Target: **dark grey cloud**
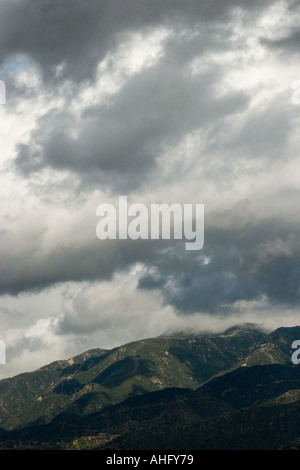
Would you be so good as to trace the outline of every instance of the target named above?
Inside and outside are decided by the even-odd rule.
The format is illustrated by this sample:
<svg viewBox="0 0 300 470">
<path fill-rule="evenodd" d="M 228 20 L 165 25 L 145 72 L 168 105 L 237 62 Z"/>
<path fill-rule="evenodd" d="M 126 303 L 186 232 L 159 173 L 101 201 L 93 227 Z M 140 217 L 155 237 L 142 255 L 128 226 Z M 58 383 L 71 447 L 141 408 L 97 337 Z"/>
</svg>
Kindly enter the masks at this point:
<svg viewBox="0 0 300 470">
<path fill-rule="evenodd" d="M 42 85 L 35 90 L 26 88 L 23 99 L 29 103 L 35 97 L 49 93 L 52 98 L 60 88 L 68 83 L 68 98 L 73 99 L 81 88 L 95 81 L 97 65 L 109 52 L 113 53 L 132 31 L 148 32 L 163 25 L 173 33 L 165 43 L 162 55 L 155 64 L 126 78 L 120 88 L 105 104 L 96 102 L 80 113 L 78 126 L 68 105 L 55 107 L 42 113 L 27 142 L 16 143 L 15 167 L 23 178 L 38 177 L 45 170 L 61 170 L 81 181 L 83 191 L 101 187 L 116 193 L 125 190 L 129 193 L 143 187 L 150 192 L 155 183 L 159 188 L 159 160 L 165 148 L 175 147 L 189 133 L 205 132 L 204 150 L 197 155 L 197 170 L 203 168 L 201 184 L 207 181 L 218 182 L 217 191 L 230 186 L 239 175 L 235 170 L 236 162 L 242 157 L 250 163 L 257 160 L 272 167 L 274 161 L 289 159 L 287 148 L 296 113 L 276 97 L 255 110 L 248 107 L 254 92 L 226 91 L 219 95 L 223 76 L 232 65 L 231 60 L 211 62 L 201 73 L 193 75 L 189 67 L 193 58 L 203 61 L 210 52 L 239 52 L 246 44 L 236 44 L 232 12 L 234 7 L 241 7 L 245 25 L 276 2 L 251 2 L 247 0 L 217 1 L 111 0 L 107 1 L 85 0 L 33 0 L 13 1 L 3 0 L 0 4 L 0 63 L 23 54 L 42 71 Z M 96 220 L 90 225 L 93 236 L 74 241 L 67 230 L 68 239 L 57 238 L 47 251 L 43 246 L 47 225 L 40 226 L 38 219 L 26 239 L 19 235 L 2 232 L 0 292 L 15 295 L 21 292 L 37 290 L 68 281 L 110 280 L 115 272 L 128 269 L 138 261 L 148 267 L 139 282 L 139 289 L 160 289 L 166 301 L 184 314 L 199 311 L 221 312 L 236 300 L 249 300 L 264 296 L 277 303 L 298 304 L 298 266 L 300 251 L 297 241 L 298 225 L 283 217 L 256 218 L 250 213 L 248 224 L 235 226 L 235 221 L 241 217 L 241 210 L 234 210 L 232 219 L 225 229 L 221 224 L 217 229 L 209 220 L 206 225 L 205 247 L 200 253 L 184 252 L 184 243 L 140 242 L 99 242 L 95 235 Z M 282 40 L 288 48 L 297 43 L 298 32 Z M 15 82 L 10 89 L 17 102 L 21 94 Z M 243 123 L 232 128 L 231 117 L 240 115 Z M 200 261 L 204 254 L 210 260 L 206 264 Z M 227 215 L 223 212 L 218 216 L 223 222 Z M 183 175 L 183 186 L 191 184 Z"/>
<path fill-rule="evenodd" d="M 0 63 L 17 54 L 24 54 L 36 62 L 41 68 L 45 82 L 53 80 L 56 75 L 56 68 L 59 64 L 64 66 L 62 77 L 71 77 L 73 81 L 93 80 L 96 67 L 99 61 L 106 53 L 119 39 L 119 35 L 130 30 L 166 24 L 174 27 L 179 24 L 192 25 L 199 20 L 210 21 L 224 20 L 233 7 L 239 6 L 247 10 L 260 10 L 267 7 L 267 2 L 249 2 L 245 0 L 233 0 L 229 2 L 205 0 L 189 0 L 185 2 L 178 0 L 163 1 L 159 0 L 126 0 L 122 2 L 118 0 L 24 0 L 18 1 L 2 0 L 0 6 Z"/>
<path fill-rule="evenodd" d="M 206 241 L 201 253 L 183 253 L 178 249 L 162 259 L 156 258 L 153 262 L 153 271 L 149 271 L 141 276 L 138 288 L 148 290 L 157 289 L 161 290 L 167 303 L 172 305 L 183 314 L 188 314 L 196 312 L 209 312 L 224 315 L 236 301 L 244 301 L 258 300 L 263 297 L 267 298 L 270 303 L 275 305 L 290 306 L 300 306 L 300 244 L 298 238 L 299 222 L 286 224 L 284 220 L 273 218 L 256 221 L 251 218 L 247 224 L 238 222 L 242 218 L 239 209 L 232 212 L 231 217 L 237 223 L 225 228 L 207 227 L 205 235 Z M 227 219 L 224 213 L 222 218 Z"/>
<path fill-rule="evenodd" d="M 157 289 L 161 288 L 166 284 L 167 280 L 166 276 L 162 276 L 160 272 L 156 270 L 153 272 L 150 271 L 152 270 L 148 270 L 142 274 L 139 279 L 138 284 L 138 288 L 141 289 L 150 290 Z"/>
<path fill-rule="evenodd" d="M 282 38 L 278 39 L 263 39 L 261 40 L 262 44 L 269 46 L 270 48 L 277 49 L 283 51 L 283 52 L 287 50 L 290 52 L 299 54 L 300 38 L 300 31 L 298 30 L 294 30 L 288 35 Z"/>
<path fill-rule="evenodd" d="M 299 53 L 300 37 L 299 26 L 294 24 L 289 27 L 286 27 L 284 34 L 281 33 L 274 37 L 270 38 L 262 37 L 260 42 L 265 46 L 266 46 L 275 51 L 279 51 L 284 54 L 294 54 L 298 55 Z M 291 0 L 286 3 L 287 10 L 292 17 L 297 17 L 300 12 L 300 4 L 299 0 Z"/>
<path fill-rule="evenodd" d="M 162 2 L 110 1 L 105 3 L 101 1 L 85 2 L 75 0 L 70 11 L 70 2 L 35 2 L 34 14 L 27 16 L 32 9 L 32 2 L 25 1 L 14 4 L 3 2 L 3 16 L 14 28 L 3 30 L 4 39 L 3 50 L 6 54 L 23 53 L 40 66 L 48 92 L 52 97 L 66 78 L 70 80 L 67 93 L 74 98 L 79 89 L 78 81 L 93 81 L 96 66 L 106 53 L 115 49 L 124 39 L 129 32 L 148 29 L 163 25 L 173 31 L 186 32 L 177 37 L 173 35 L 166 43 L 163 56 L 156 65 L 131 77 L 109 103 L 101 104 L 95 103 L 81 114 L 78 136 L 74 137 L 74 118 L 67 108 L 50 110 L 41 117 L 32 133 L 28 144 L 20 143 L 17 149 L 16 168 L 26 177 L 47 168 L 73 172 L 80 178 L 83 188 L 101 185 L 114 191 L 130 191 L 156 178 L 155 170 L 163 149 L 169 145 L 175 145 L 187 133 L 212 127 L 211 133 L 216 133 L 217 128 L 221 129 L 225 118 L 246 108 L 250 97 L 238 91 L 216 98 L 215 93 L 222 79 L 223 67 L 215 65 L 207 72 L 199 76 L 193 76 L 186 70 L 192 58 L 202 57 L 210 51 L 225 51 L 230 45 L 232 31 L 228 26 L 232 9 L 238 5 L 245 10 L 260 11 L 268 6 L 262 3 L 239 1 L 226 2 L 208 1 L 198 2 L 191 0 L 184 4 L 179 1 Z M 262 144 L 269 139 L 254 115 L 254 124 L 247 123 L 240 139 L 252 141 L 251 132 L 256 135 L 255 142 L 258 147 L 257 129 L 262 135 Z M 57 65 L 63 65 L 60 77 L 55 76 Z M 32 94 L 33 90 L 22 90 L 23 98 Z M 265 115 L 261 117 L 262 124 L 266 127 Z M 285 126 L 279 125 L 282 135 Z M 18 94 L 16 86 L 10 89 Z M 270 124 L 267 133 L 273 132 Z M 21 26 L 16 33 L 15 26 Z M 42 86 L 40 93 L 46 92 Z"/>
<path fill-rule="evenodd" d="M 6 355 L 6 362 L 8 363 L 18 358 L 23 354 L 29 352 L 31 353 L 36 351 L 40 351 L 44 349 L 46 345 L 44 341 L 40 338 L 36 336 L 32 337 L 24 337 L 16 340 L 14 344 L 9 344 L 7 348 Z"/>
<path fill-rule="evenodd" d="M 118 190 L 131 190 L 153 176 L 151 172 L 166 145 L 176 145 L 185 134 L 221 122 L 224 117 L 241 111 L 247 106 L 248 98 L 244 93 L 229 94 L 221 98 L 214 98 L 213 88 L 221 75 L 218 69 L 199 77 L 190 77 L 176 66 L 172 66 L 167 61 L 140 73 L 129 80 L 110 106 L 105 105 L 92 107 L 82 115 L 78 138 L 72 138 L 71 134 L 73 130 L 72 116 L 65 112 L 52 110 L 42 117 L 32 135 L 29 144 L 19 146 L 16 162 L 17 168 L 25 175 L 39 171 L 46 167 L 76 172 L 84 182 L 88 181 L 90 185 L 99 183 L 114 187 Z M 115 178 L 121 174 L 123 179 Z"/>
<path fill-rule="evenodd" d="M 146 240 L 133 241 L 129 240 L 116 242 L 112 240 L 100 241 L 96 238 L 89 243 L 79 246 L 71 240 L 63 245 L 52 248 L 49 253 L 36 254 L 36 246 L 42 246 L 42 240 L 36 240 L 37 245 L 19 247 L 21 253 L 6 252 L 1 254 L 1 270 L 3 274 L 0 284 L 0 293 L 16 295 L 25 291 L 38 291 L 61 282 L 74 281 L 87 281 L 111 279 L 115 271 L 128 269 L 133 264 L 140 262 L 148 263 L 158 246 L 158 242 L 154 243 Z M 20 243 L 20 240 L 11 240 L 12 243 Z"/>
<path fill-rule="evenodd" d="M 275 163 L 280 159 L 282 160 L 285 156 L 289 137 L 294 125 L 294 119 L 297 119 L 298 115 L 297 109 L 291 107 L 287 101 L 286 96 L 276 96 L 276 98 L 265 107 L 261 109 L 256 109 L 247 113 L 247 118 L 244 124 L 241 128 L 235 135 L 231 137 L 230 141 L 225 143 L 216 139 L 212 143 L 212 149 L 221 145 L 224 150 L 231 149 L 233 154 L 237 155 L 237 150 L 254 159 L 264 160 L 269 160 L 270 164 Z M 219 132 L 223 131 L 219 124 Z"/>
</svg>

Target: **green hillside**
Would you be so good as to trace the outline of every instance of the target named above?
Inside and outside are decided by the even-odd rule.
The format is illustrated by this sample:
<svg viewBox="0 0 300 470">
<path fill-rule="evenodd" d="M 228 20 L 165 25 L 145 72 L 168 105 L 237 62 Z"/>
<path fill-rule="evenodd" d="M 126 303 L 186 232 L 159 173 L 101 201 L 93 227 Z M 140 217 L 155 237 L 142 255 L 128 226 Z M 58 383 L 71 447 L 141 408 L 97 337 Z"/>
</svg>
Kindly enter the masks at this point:
<svg viewBox="0 0 300 470">
<path fill-rule="evenodd" d="M 116 449 L 159 449 L 174 450 L 229 449 L 292 449 L 297 447 L 300 442 L 300 405 L 299 386 L 300 372 L 296 366 L 288 365 L 266 365 L 239 369 L 212 380 L 197 390 L 174 388 L 170 388 L 130 398 L 121 403 L 84 417 L 63 413 L 46 425 L 40 426 L 36 425 L 19 430 L 0 433 L 0 447 L 6 449 L 12 448 L 33 449 L 95 449 L 110 446 Z M 290 388 L 292 392 L 277 396 L 282 390 Z M 293 399 L 282 400 L 283 395 L 293 394 Z M 249 392 L 245 398 L 245 389 Z M 276 398 L 268 399 L 275 394 Z M 277 381 L 278 388 L 274 390 Z"/>
<path fill-rule="evenodd" d="M 118 403 L 128 397 L 169 387 L 181 387 L 196 388 L 212 377 L 235 367 L 266 339 L 266 335 L 260 331 L 252 328 L 238 328 L 221 334 L 213 335 L 178 334 L 133 342 L 111 350 L 94 349 L 66 361 L 55 362 L 36 371 L 19 375 L 13 378 L 0 381 L 0 427 L 6 429 L 23 426 L 34 422 L 47 423 L 62 411 L 83 415 L 98 411 L 109 405 Z"/>
<path fill-rule="evenodd" d="M 109 441 L 122 448 L 142 445 L 146 448 L 158 445 L 159 439 L 171 448 L 189 448 L 187 442 L 194 443 L 195 448 L 208 448 L 219 427 L 231 435 L 226 426 L 231 426 L 250 413 L 249 423 L 253 422 L 251 429 L 258 425 L 257 420 L 264 419 L 280 407 L 281 413 L 294 409 L 298 412 L 300 383 L 300 368 L 290 365 L 292 341 L 300 337 L 300 327 L 280 328 L 269 334 L 263 332 L 251 324 L 231 328 L 220 334 L 199 334 L 191 332 L 183 332 L 134 342 L 109 350 L 93 349 L 68 360 L 54 362 L 35 371 L 0 381 L 0 427 L 3 431 L 1 439 L 4 447 L 16 446 L 35 447 L 91 448 L 105 446 Z M 202 442 L 191 438 L 191 429 L 203 429 Z M 141 432 L 145 433 L 149 429 L 144 444 L 137 444 Z M 225 446 L 225 437 L 220 434 L 218 446 Z M 289 437 L 289 444 L 298 437 L 295 431 Z M 183 442 L 185 447 L 178 447 L 180 433 Z"/>
</svg>

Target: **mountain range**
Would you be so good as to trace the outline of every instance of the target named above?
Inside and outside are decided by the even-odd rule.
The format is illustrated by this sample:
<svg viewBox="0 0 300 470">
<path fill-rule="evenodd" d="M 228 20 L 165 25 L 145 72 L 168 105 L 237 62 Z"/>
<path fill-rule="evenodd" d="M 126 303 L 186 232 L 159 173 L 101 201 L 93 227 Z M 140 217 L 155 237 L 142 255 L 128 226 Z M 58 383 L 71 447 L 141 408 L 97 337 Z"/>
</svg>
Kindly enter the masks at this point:
<svg viewBox="0 0 300 470">
<path fill-rule="evenodd" d="M 110 350 L 94 349 L 83 353 L 68 360 L 56 361 L 37 370 L 0 381 L 0 449 L 100 449 L 109 446 L 118 449 L 284 449 L 297 448 L 300 444 L 300 366 L 291 363 L 292 342 L 300 338 L 300 327 L 280 328 L 268 334 L 251 323 L 231 328 L 222 333 L 214 334 L 186 331 L 133 342 Z"/>
</svg>

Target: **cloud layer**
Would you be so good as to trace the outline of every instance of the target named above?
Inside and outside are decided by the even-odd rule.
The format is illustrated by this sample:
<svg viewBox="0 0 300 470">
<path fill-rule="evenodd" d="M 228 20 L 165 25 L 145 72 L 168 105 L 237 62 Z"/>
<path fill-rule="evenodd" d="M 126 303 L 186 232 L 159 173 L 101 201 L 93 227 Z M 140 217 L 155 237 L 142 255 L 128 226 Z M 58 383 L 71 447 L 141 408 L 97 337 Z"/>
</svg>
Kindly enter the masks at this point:
<svg viewBox="0 0 300 470">
<path fill-rule="evenodd" d="M 270 326 L 293 323 L 299 311 L 299 238 L 300 166 L 298 157 L 300 108 L 292 102 L 293 84 L 299 78 L 299 36 L 300 2 L 292 0 L 253 2 L 242 0 L 221 1 L 101 0 L 0 0 L 0 79 L 6 82 L 7 103 L 0 108 L 1 165 L 0 260 L 0 315 L 2 336 L 6 339 L 11 360 L 10 373 L 22 370 L 17 364 L 18 354 L 23 368 L 39 364 L 40 351 L 48 348 L 51 357 L 78 352 L 70 345 L 75 342 L 83 348 L 112 345 L 179 327 L 220 328 L 238 320 L 258 319 Z M 205 203 L 205 245 L 200 252 L 185 252 L 183 240 L 98 240 L 96 236 L 96 207 L 105 201 L 118 205 L 118 196 L 128 195 L 129 203 Z"/>
</svg>

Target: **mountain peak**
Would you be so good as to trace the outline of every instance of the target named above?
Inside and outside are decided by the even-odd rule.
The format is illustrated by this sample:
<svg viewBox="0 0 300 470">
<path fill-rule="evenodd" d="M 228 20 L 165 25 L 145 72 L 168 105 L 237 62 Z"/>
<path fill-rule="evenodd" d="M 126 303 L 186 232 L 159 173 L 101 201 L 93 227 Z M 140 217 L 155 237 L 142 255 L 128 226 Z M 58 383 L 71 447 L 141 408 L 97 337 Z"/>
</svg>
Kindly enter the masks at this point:
<svg viewBox="0 0 300 470">
<path fill-rule="evenodd" d="M 245 323 L 233 325 L 233 326 L 227 329 L 222 333 L 224 334 L 228 334 L 232 333 L 236 331 L 242 331 L 246 330 L 263 332 L 266 333 L 266 330 L 260 325 L 256 323 L 245 322 Z"/>
</svg>

